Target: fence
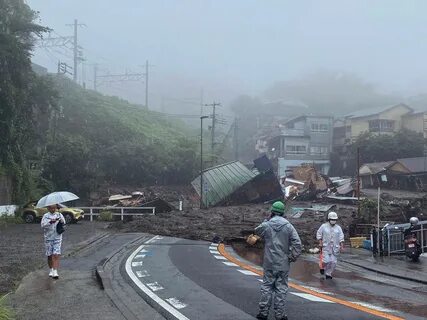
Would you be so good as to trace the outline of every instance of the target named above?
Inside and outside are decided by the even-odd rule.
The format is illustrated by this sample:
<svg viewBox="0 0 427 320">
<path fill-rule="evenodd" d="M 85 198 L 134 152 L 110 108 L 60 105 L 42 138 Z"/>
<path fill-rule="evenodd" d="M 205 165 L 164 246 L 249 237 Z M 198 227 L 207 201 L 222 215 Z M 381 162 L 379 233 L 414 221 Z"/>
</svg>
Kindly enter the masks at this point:
<svg viewBox="0 0 427 320">
<path fill-rule="evenodd" d="M 84 211 L 85 215 L 89 215 L 91 222 L 94 216 L 99 216 L 102 211 L 107 211 L 112 212 L 113 216 L 120 216 L 120 218 L 123 222 L 125 216 L 138 216 L 151 215 L 155 215 L 156 207 L 78 207 Z"/>
<path fill-rule="evenodd" d="M 410 223 L 402 224 L 389 225 L 385 227 L 382 231 L 383 241 L 383 250 L 389 254 L 388 255 L 400 253 L 404 253 L 404 230 L 410 227 Z M 416 234 L 417 238 L 421 245 L 422 252 L 427 252 L 427 221 L 421 221 L 418 225 L 419 229 L 414 231 Z"/>
</svg>

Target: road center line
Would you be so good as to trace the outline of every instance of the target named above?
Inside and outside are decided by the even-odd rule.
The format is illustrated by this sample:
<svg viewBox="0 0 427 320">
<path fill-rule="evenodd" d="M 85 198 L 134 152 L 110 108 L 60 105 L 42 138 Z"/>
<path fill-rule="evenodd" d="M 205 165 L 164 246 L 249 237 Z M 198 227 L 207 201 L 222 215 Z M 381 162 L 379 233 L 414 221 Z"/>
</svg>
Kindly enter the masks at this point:
<svg viewBox="0 0 427 320">
<path fill-rule="evenodd" d="M 289 283 L 289 287 L 312 295 L 327 300 L 352 308 L 357 310 L 380 317 L 391 320 L 404 320 L 403 318 L 396 316 L 380 311 L 374 309 L 357 303 L 351 302 L 334 297 L 332 297 L 322 293 L 316 292 L 305 287 L 298 285 L 294 283 Z M 224 244 L 220 244 L 218 247 L 218 250 L 223 257 L 239 266 L 244 269 L 251 271 L 260 276 L 263 276 L 263 271 L 257 269 L 253 267 L 234 257 L 225 250 Z"/>
</svg>

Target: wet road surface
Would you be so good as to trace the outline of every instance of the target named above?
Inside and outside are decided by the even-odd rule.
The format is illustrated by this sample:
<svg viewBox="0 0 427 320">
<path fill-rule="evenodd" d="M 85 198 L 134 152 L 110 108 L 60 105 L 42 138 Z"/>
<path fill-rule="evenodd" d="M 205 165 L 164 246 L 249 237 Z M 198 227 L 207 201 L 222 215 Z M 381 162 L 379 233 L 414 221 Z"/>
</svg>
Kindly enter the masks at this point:
<svg viewBox="0 0 427 320">
<path fill-rule="evenodd" d="M 171 311 L 176 319 L 253 319 L 257 315 L 260 284 L 260 276 L 231 263 L 216 250 L 216 245 L 201 241 L 184 240 L 173 238 L 156 237 L 141 246 L 129 256 L 126 268 L 132 280 L 137 282 L 142 295 L 154 305 L 158 304 L 157 308 L 159 312 L 164 312 L 166 317 Z M 384 319 L 384 317 L 378 316 L 337 303 L 291 288 L 288 297 L 288 315 L 290 319 Z M 317 287 L 324 288 L 324 292 L 347 291 L 358 291 L 350 288 L 355 279 L 344 282 L 340 280 L 324 283 L 317 278 Z M 307 271 L 291 274 L 298 282 L 308 284 L 315 281 L 311 278 L 304 278 Z M 302 262 L 293 269 L 307 269 L 309 274 L 316 272 L 315 264 L 307 262 Z M 389 319 L 410 318 L 404 315 L 380 308 L 383 314 L 391 313 Z M 370 291 L 371 287 L 365 287 L 365 292 Z"/>
<path fill-rule="evenodd" d="M 290 277 L 295 281 L 318 288 L 323 291 L 332 292 L 337 295 L 360 301 L 366 303 L 373 304 L 382 308 L 395 310 L 412 315 L 416 317 L 427 318 L 427 285 L 426 285 L 382 275 L 359 268 L 342 262 L 338 262 L 337 270 L 332 281 L 326 281 L 319 273 L 317 255 L 309 255 L 298 260 L 293 266 L 290 273 Z M 262 265 L 262 249 L 249 247 L 244 243 L 241 242 L 232 244 L 236 253 L 257 265 Z M 412 264 L 408 266 L 414 270 L 421 270 L 420 265 Z"/>
</svg>

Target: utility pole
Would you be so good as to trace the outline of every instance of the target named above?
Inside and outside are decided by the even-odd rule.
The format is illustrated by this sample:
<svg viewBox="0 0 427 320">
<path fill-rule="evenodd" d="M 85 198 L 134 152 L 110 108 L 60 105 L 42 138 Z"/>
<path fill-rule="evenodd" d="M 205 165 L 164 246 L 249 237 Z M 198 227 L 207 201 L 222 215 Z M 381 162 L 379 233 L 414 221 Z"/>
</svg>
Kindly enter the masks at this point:
<svg viewBox="0 0 427 320">
<path fill-rule="evenodd" d="M 237 161 L 239 157 L 238 150 L 238 119 L 236 116 L 234 123 L 234 157 L 236 161 Z"/>
<path fill-rule="evenodd" d="M 145 105 L 148 110 L 148 90 L 149 72 L 149 67 L 148 60 L 146 60 L 145 71 Z"/>
<path fill-rule="evenodd" d="M 203 109 L 204 103 L 203 105 L 204 96 L 204 92 L 203 88 L 201 88 L 200 97 L 200 114 L 202 117 L 203 113 Z"/>
<path fill-rule="evenodd" d="M 358 207 L 358 217 L 360 217 L 360 147 L 357 147 L 357 189 Z"/>
<path fill-rule="evenodd" d="M 77 31 L 78 23 L 76 18 L 74 21 L 74 39 L 73 43 L 74 47 L 73 49 L 74 61 L 74 69 L 75 71 L 73 77 L 74 82 L 78 81 L 77 80 L 77 73 L 78 55 L 78 38 L 77 40 L 78 33 Z"/>
<path fill-rule="evenodd" d="M 93 79 L 94 83 L 94 91 L 97 91 L 97 78 L 98 64 L 95 63 L 94 66 L 94 77 L 93 75 L 94 81 Z"/>
<path fill-rule="evenodd" d="M 77 82 L 77 68 L 79 61 L 83 58 L 81 58 L 79 53 L 78 38 L 78 27 L 85 26 L 87 25 L 83 24 L 79 24 L 77 19 L 74 19 L 74 23 L 72 24 L 67 24 L 67 26 L 72 26 L 74 27 L 73 44 L 73 53 L 74 67 L 74 71 L 73 78 L 74 82 Z"/>
<path fill-rule="evenodd" d="M 203 191 L 204 193 L 203 177 L 203 170 L 204 172 L 203 163 L 203 119 L 208 118 L 208 116 L 200 116 L 200 130 L 201 128 L 200 135 L 201 133 L 200 140 L 200 208 L 201 210 L 204 206 Z"/>
<path fill-rule="evenodd" d="M 210 106 L 213 108 L 212 117 L 211 136 L 211 150 L 212 158 L 214 155 L 215 135 L 215 128 L 217 120 L 216 117 L 216 106 L 221 106 L 221 104 L 214 101 L 212 104 L 205 104 L 205 106 Z"/>
</svg>

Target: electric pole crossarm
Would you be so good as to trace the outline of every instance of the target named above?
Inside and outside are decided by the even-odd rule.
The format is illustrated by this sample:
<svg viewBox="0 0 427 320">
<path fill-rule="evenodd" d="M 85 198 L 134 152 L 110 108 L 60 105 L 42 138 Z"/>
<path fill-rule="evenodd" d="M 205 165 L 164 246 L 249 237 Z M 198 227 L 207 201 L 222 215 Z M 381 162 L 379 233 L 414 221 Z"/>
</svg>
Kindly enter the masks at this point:
<svg viewBox="0 0 427 320">
<path fill-rule="evenodd" d="M 73 42 L 73 37 L 54 37 L 56 38 L 49 37 L 51 38 L 46 38 L 38 39 L 36 42 L 36 46 L 39 47 L 44 48 L 63 47 L 67 47 L 68 44 L 72 44 Z"/>
</svg>

